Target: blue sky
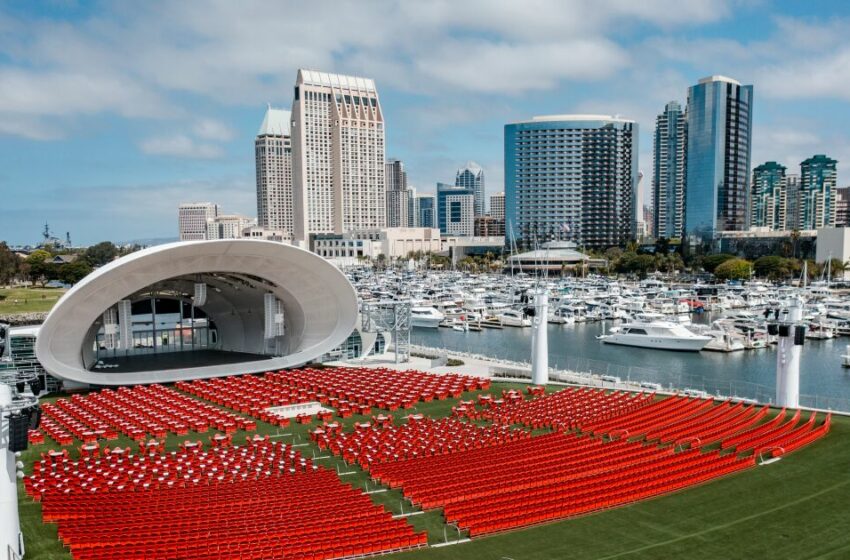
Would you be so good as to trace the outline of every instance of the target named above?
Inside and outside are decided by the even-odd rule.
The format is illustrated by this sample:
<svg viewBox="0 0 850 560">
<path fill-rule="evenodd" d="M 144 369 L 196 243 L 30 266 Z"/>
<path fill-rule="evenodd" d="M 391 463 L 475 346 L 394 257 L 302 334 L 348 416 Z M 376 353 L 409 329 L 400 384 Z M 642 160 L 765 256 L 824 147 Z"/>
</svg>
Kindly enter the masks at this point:
<svg viewBox="0 0 850 560">
<path fill-rule="evenodd" d="M 502 125 L 541 114 L 589 112 L 620 114 L 640 122 L 640 167 L 650 180 L 653 119 L 669 99 L 685 102 L 687 86 L 710 74 L 724 74 L 755 86 L 753 164 L 774 159 L 797 171 L 800 160 L 820 152 L 839 159 L 839 184 L 850 184 L 850 4 L 842 1 L 778 2 L 751 0 L 576 0 L 384 2 L 228 2 L 79 2 L 61 0 L 0 5 L 0 239 L 14 244 L 35 243 L 46 220 L 60 237 L 68 230 L 75 243 L 176 236 L 176 205 L 182 201 L 216 201 L 227 211 L 255 215 L 253 140 L 267 103 L 288 109 L 297 68 L 303 67 L 375 78 L 387 122 L 387 156 L 404 159 L 413 187 L 432 192 L 437 181 L 452 181 L 456 168 L 471 158 L 484 166 L 488 192 L 502 190 Z"/>
</svg>

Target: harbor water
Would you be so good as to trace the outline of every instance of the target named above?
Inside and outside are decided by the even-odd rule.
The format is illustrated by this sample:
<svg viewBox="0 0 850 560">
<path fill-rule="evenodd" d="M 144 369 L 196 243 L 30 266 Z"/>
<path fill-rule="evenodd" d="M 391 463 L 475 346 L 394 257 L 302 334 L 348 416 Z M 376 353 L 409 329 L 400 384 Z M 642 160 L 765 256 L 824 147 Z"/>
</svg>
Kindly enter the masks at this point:
<svg viewBox="0 0 850 560">
<path fill-rule="evenodd" d="M 595 338 L 612 325 L 611 321 L 563 325 L 548 324 L 549 364 L 551 368 L 615 375 L 624 380 L 655 382 L 669 388 L 705 390 L 713 394 L 754 398 L 762 402 L 771 402 L 775 395 L 776 347 L 726 353 L 718 352 L 677 352 L 604 344 Z M 842 368 L 840 357 L 850 340 L 847 336 L 824 340 L 806 340 L 802 354 L 800 387 L 801 405 L 834 410 L 850 410 L 850 368 Z M 500 329 L 484 329 L 480 332 L 460 332 L 445 328 L 432 329 L 413 328 L 411 338 L 413 344 L 481 355 L 498 359 L 525 362 L 530 361 L 532 329 L 507 327 Z M 710 317 L 694 316 L 694 322 L 710 322 Z"/>
</svg>

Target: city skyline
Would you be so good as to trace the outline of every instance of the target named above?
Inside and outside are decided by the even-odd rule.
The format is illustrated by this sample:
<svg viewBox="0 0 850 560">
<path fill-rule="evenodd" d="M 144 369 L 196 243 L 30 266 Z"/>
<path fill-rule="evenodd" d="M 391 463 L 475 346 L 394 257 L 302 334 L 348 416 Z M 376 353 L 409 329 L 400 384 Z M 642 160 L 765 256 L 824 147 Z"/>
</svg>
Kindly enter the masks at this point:
<svg viewBox="0 0 850 560">
<path fill-rule="evenodd" d="M 392 6 L 333 11 L 311 6 L 216 5 L 201 11 L 173 5 L 144 5 L 130 12 L 105 4 L 30 4 L 0 9 L 0 18 L 12 30 L 0 47 L 6 55 L 0 64 L 0 142 L 2 155 L 0 237 L 14 244 L 36 243 L 45 220 L 61 236 L 68 230 L 76 243 L 175 236 L 174 205 L 185 200 L 214 200 L 236 213 L 256 214 L 255 165 L 250 150 L 267 105 L 289 107 L 295 70 L 300 67 L 374 78 L 387 121 L 386 157 L 404 159 L 411 186 L 421 193 L 433 192 L 437 181 L 447 182 L 468 159 L 479 162 L 487 175 L 487 197 L 503 189 L 502 126 L 531 115 L 586 112 L 616 113 L 641 124 L 639 166 L 649 181 L 652 169 L 652 125 L 660 109 L 670 100 L 684 101 L 683 92 L 704 75 L 723 74 L 755 87 L 758 99 L 754 110 L 752 164 L 773 160 L 792 169 L 814 154 L 826 154 L 838 161 L 839 187 L 850 155 L 850 116 L 846 110 L 850 53 L 841 40 L 850 27 L 844 4 L 824 2 L 812 7 L 789 3 L 662 2 L 639 5 L 576 2 L 523 11 L 520 6 L 489 4 L 486 19 L 475 5 Z M 157 37 L 158 46 L 133 56 L 151 21 L 168 21 Z M 330 43 L 313 38 L 309 21 L 322 21 L 332 36 Z M 262 30 L 279 28 L 286 23 L 269 49 Z M 240 33 L 226 25 L 237 17 L 247 22 Z M 415 47 L 419 44 L 440 44 L 440 49 Z M 203 12 L 203 26 L 192 23 Z"/>
</svg>

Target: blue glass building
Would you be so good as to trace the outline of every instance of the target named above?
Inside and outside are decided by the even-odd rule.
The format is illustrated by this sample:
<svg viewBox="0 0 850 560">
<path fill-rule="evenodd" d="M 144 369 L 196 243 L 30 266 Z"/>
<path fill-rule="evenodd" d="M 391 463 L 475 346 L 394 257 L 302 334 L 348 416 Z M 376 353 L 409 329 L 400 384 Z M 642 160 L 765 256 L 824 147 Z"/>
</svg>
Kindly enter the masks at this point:
<svg viewBox="0 0 850 560">
<path fill-rule="evenodd" d="M 672 101 L 666 105 L 664 112 L 657 116 L 653 147 L 653 174 L 652 178 L 653 200 L 653 233 L 656 238 L 683 238 L 685 190 L 687 167 L 687 116 L 678 102 Z"/>
<path fill-rule="evenodd" d="M 687 174 L 685 205 L 685 230 L 691 246 L 710 242 L 717 231 L 742 231 L 749 228 L 749 180 L 751 149 L 753 87 L 723 76 L 709 76 L 688 89 L 687 124 L 688 131 Z"/>
<path fill-rule="evenodd" d="M 837 208 L 836 199 L 836 169 L 837 161 L 822 154 L 810 157 L 801 163 L 801 176 L 799 194 L 799 221 L 797 229 L 808 230 L 826 227 L 834 227 L 836 220 L 836 212 Z"/>
<path fill-rule="evenodd" d="M 414 225 L 417 227 L 436 228 L 437 226 L 435 218 L 436 216 L 436 197 L 429 195 L 417 195 L 416 200 L 418 222 Z"/>
<path fill-rule="evenodd" d="M 438 225 L 442 235 L 472 236 L 474 231 L 474 188 L 438 183 L 437 188 L 437 217 Z"/>
<path fill-rule="evenodd" d="M 464 168 L 458 170 L 456 176 L 455 185 L 460 187 L 471 188 L 474 194 L 474 216 L 485 216 L 485 191 L 484 174 L 483 170 L 478 164 L 473 161 L 469 161 Z"/>
<path fill-rule="evenodd" d="M 634 238 L 637 219 L 636 193 L 638 181 L 638 124 L 631 120 L 601 115 L 557 115 L 539 117 L 505 126 L 505 190 L 506 242 L 522 248 L 530 248 L 548 241 L 571 241 L 581 246 L 599 248 L 622 245 Z"/>
<path fill-rule="evenodd" d="M 784 230 L 787 222 L 788 202 L 786 183 L 786 168 L 776 162 L 770 161 L 756 167 L 753 171 L 751 203 L 751 227 L 766 228 L 770 230 Z"/>
</svg>

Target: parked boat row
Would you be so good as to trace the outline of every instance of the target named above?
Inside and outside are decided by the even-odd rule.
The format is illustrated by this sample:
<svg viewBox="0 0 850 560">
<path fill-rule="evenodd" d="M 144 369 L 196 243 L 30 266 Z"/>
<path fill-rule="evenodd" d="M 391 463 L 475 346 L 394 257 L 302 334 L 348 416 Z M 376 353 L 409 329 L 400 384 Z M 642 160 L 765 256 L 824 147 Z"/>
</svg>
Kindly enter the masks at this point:
<svg viewBox="0 0 850 560">
<path fill-rule="evenodd" d="M 636 283 L 600 277 L 542 279 L 527 275 L 475 274 L 446 271 L 385 270 L 379 271 L 361 266 L 347 271 L 362 300 L 406 300 L 412 302 L 411 323 L 414 328 L 448 328 L 460 332 L 478 331 L 487 328 L 529 328 L 534 314 L 529 291 L 534 287 L 546 289 L 549 300 L 547 323 L 566 326 L 601 321 L 613 325 L 598 339 L 603 343 L 670 350 L 732 352 L 764 348 L 775 342 L 767 331 L 767 322 L 784 320 L 792 298 L 804 300 L 804 319 L 808 326 L 806 337 L 813 340 L 824 340 L 850 334 L 850 295 L 832 290 L 818 282 L 809 286 L 773 286 L 758 282 L 741 285 L 682 285 L 653 278 Z M 700 314 L 711 319 L 692 323 L 691 317 Z"/>
</svg>

